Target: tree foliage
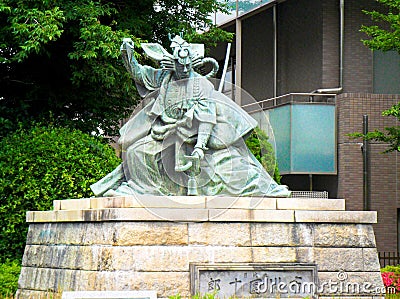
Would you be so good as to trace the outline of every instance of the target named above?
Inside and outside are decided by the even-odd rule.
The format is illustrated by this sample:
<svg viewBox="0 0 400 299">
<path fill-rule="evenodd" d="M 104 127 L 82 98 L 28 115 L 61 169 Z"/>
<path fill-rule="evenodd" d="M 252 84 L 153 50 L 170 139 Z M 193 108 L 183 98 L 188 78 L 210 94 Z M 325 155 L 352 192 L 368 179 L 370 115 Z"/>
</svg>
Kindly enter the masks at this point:
<svg viewBox="0 0 400 299">
<path fill-rule="evenodd" d="M 58 123 L 80 129 L 86 132 L 99 131 L 112 136 L 116 134 L 120 119 L 129 116 L 138 99 L 135 87 L 119 58 L 119 47 L 123 37 L 131 37 L 138 46 L 143 40 L 161 42 L 168 48 L 168 33 L 185 32 L 190 39 L 199 39 L 198 30 L 207 31 L 201 38 L 211 44 L 230 37 L 226 32 L 211 26 L 212 22 L 208 17 L 209 13 L 225 8 L 215 0 L 189 0 L 185 1 L 175 0 L 154 1 L 146 0 L 135 1 L 121 0 L 106 1 L 94 0 L 0 0 L 0 128 L 0 137 L 15 129 L 17 123 L 28 119 L 47 118 L 50 112 Z"/>
<path fill-rule="evenodd" d="M 272 145 L 270 144 L 268 135 L 257 126 L 250 135 L 245 141 L 247 146 L 252 153 L 256 158 L 262 165 L 265 170 L 269 173 L 278 184 L 280 183 L 281 176 L 280 176 L 274 149 Z"/>
<path fill-rule="evenodd" d="M 0 219 L 2 225 L 0 232 L 0 263 L 7 259 L 21 258 L 25 244 L 27 229 L 25 221 L 26 211 L 48 210 L 52 208 L 53 200 L 71 198 L 83 198 L 92 196 L 90 186 L 115 168 L 120 162 L 112 148 L 97 138 L 76 130 L 36 125 L 28 130 L 21 129 L 3 138 L 0 142 Z"/>
<path fill-rule="evenodd" d="M 400 1 L 396 0 L 375 0 L 382 4 L 385 11 L 384 12 L 376 10 L 372 11 L 364 11 L 367 15 L 371 16 L 372 20 L 376 22 L 376 24 L 371 26 L 362 26 L 361 31 L 367 34 L 371 38 L 362 41 L 368 47 L 374 50 L 380 50 L 385 51 L 396 50 L 400 55 Z"/>
<path fill-rule="evenodd" d="M 398 52 L 400 54 L 400 0 L 375 0 L 382 4 L 382 11 L 364 11 L 367 15 L 371 16 L 372 20 L 376 22 L 376 24 L 371 26 L 362 26 L 361 31 L 367 34 L 371 38 L 362 41 L 366 46 L 373 50 L 389 51 L 393 50 Z M 400 126 L 386 127 L 384 132 L 376 130 L 365 135 L 360 133 L 356 133 L 349 135 L 355 138 L 360 137 L 370 140 L 387 143 L 389 148 L 384 152 L 400 151 Z M 396 117 L 399 122 L 400 120 L 400 102 L 389 109 L 382 112 L 382 116 L 391 116 Z"/>
<path fill-rule="evenodd" d="M 356 138 L 364 138 L 367 140 L 371 140 L 379 142 L 387 143 L 389 147 L 385 151 L 386 153 L 396 151 L 400 152 L 400 126 L 395 126 L 391 127 L 386 127 L 384 132 L 378 130 L 372 131 L 374 132 L 369 132 L 365 135 L 361 133 L 356 133 L 350 134 L 351 137 Z M 399 122 L 400 120 L 400 102 L 389 109 L 382 112 L 382 116 L 391 116 L 396 117 Z"/>
<path fill-rule="evenodd" d="M 18 288 L 18 280 L 21 269 L 20 260 L 8 260 L 0 264 L 0 298 L 12 298 Z"/>
</svg>

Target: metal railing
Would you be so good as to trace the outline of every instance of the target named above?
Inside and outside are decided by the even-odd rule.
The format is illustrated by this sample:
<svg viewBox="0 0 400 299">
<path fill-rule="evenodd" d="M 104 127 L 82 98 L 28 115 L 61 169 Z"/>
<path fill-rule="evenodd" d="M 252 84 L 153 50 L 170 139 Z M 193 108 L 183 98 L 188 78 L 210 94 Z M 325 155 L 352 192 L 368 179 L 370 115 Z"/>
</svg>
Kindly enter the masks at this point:
<svg viewBox="0 0 400 299">
<path fill-rule="evenodd" d="M 380 251 L 379 253 L 378 251 L 378 255 L 381 268 L 382 268 L 389 265 L 394 266 L 399 265 L 400 263 L 400 253 L 398 252 L 384 252 Z"/>
<path fill-rule="evenodd" d="M 336 94 L 330 93 L 290 93 L 276 97 L 263 100 L 248 104 L 242 105 L 242 108 L 249 114 L 265 110 L 274 108 L 282 105 L 294 103 L 318 103 L 335 104 L 336 98 Z"/>
<path fill-rule="evenodd" d="M 328 192 L 326 191 L 292 191 L 291 196 L 293 198 L 328 198 Z"/>
</svg>

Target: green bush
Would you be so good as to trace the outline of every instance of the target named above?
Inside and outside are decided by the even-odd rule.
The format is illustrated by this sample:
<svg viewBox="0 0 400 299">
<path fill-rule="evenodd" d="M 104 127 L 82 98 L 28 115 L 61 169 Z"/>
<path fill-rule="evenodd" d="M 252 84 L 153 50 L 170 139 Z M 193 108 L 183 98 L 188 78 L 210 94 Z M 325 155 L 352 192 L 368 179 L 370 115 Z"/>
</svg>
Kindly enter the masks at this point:
<svg viewBox="0 0 400 299">
<path fill-rule="evenodd" d="M 278 184 L 280 183 L 281 176 L 280 176 L 275 154 L 273 147 L 269 141 L 267 134 L 258 127 L 256 127 L 251 134 L 246 140 L 246 145 L 256 158 L 262 165 L 267 172 L 271 175 Z"/>
<path fill-rule="evenodd" d="M 89 197 L 93 195 L 90 189 L 90 185 L 100 179 L 115 168 L 120 162 L 112 148 L 99 139 L 76 130 L 47 126 L 35 125 L 28 130 L 20 129 L 0 141 L 0 220 L 2 224 L 0 232 L 0 262 L 10 259 L 21 259 L 23 252 L 27 230 L 25 219 L 26 211 L 33 210 L 51 210 L 53 200 L 61 199 Z"/>
<path fill-rule="evenodd" d="M 0 264 L 0 298 L 9 297 L 10 297 L 16 293 L 18 286 L 18 281 L 19 275 L 21 268 L 19 261 L 15 260 L 11 261 L 8 260 L 2 264 Z"/>
<path fill-rule="evenodd" d="M 385 266 L 387 267 L 381 268 L 381 273 L 391 272 L 395 274 L 400 276 L 400 265 L 393 266 L 389 265 Z"/>
</svg>

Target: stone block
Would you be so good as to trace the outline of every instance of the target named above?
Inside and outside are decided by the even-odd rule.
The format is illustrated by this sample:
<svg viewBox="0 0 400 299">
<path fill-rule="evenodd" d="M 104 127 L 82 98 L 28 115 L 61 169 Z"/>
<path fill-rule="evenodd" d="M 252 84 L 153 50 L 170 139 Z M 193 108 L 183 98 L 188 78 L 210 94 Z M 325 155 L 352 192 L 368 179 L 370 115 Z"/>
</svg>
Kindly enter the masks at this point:
<svg viewBox="0 0 400 299">
<path fill-rule="evenodd" d="M 75 260 L 78 256 L 76 252 L 79 251 L 77 246 L 73 246 L 59 245 L 55 246 L 35 245 L 28 245 L 25 249 L 24 257 L 21 265 L 28 267 L 45 268 L 67 268 L 74 269 L 78 268 L 74 266 Z M 71 254 L 72 251 L 75 254 Z"/>
<path fill-rule="evenodd" d="M 44 222 L 42 223 L 49 222 L 53 222 L 57 221 L 56 216 L 56 211 L 36 211 L 32 212 L 29 212 L 33 214 L 33 222 L 39 223 L 40 222 Z"/>
<path fill-rule="evenodd" d="M 175 221 L 184 222 L 188 221 L 192 222 L 207 221 L 209 216 L 208 210 L 199 208 L 198 209 L 166 208 L 147 208 L 147 210 L 159 220 L 166 221 Z"/>
<path fill-rule="evenodd" d="M 286 210 L 258 210 L 236 209 L 211 209 L 209 212 L 209 221 L 215 222 L 219 221 L 240 222 L 294 222 L 294 211 Z"/>
<path fill-rule="evenodd" d="M 252 250 L 253 258 L 253 262 L 258 263 L 292 263 L 297 261 L 296 249 L 293 247 L 253 247 Z"/>
<path fill-rule="evenodd" d="M 320 271 L 337 272 L 341 270 L 346 271 L 364 271 L 363 248 L 314 248 L 314 255 L 315 263 L 318 264 L 318 270 Z"/>
<path fill-rule="evenodd" d="M 183 298 L 190 298 L 189 288 L 190 280 L 189 272 L 144 272 L 124 271 L 120 271 L 115 283 L 115 288 L 119 290 L 157 290 L 157 298 L 167 298 L 171 296 L 175 296 L 178 294 Z"/>
<path fill-rule="evenodd" d="M 148 209 L 142 208 L 108 208 L 110 209 L 88 210 L 83 212 L 83 218 L 87 221 L 101 221 L 99 222 L 106 221 L 141 221 L 143 220 L 156 221 L 161 219 L 152 213 Z"/>
<path fill-rule="evenodd" d="M 15 293 L 15 298 L 20 298 L 41 299 L 51 299 L 49 298 L 56 299 L 61 299 L 62 296 L 61 293 L 59 293 L 48 291 L 50 292 L 44 291 L 24 290 L 18 290 L 16 294 Z"/>
<path fill-rule="evenodd" d="M 101 221 L 101 218 L 100 218 L 103 213 L 108 213 L 110 209 L 105 210 L 92 209 L 88 210 L 81 210 L 83 219 L 84 222 Z"/>
<path fill-rule="evenodd" d="M 135 272 L 130 270 L 128 271 L 122 271 L 114 272 L 104 271 L 100 272 L 90 271 L 79 271 L 76 284 L 74 290 L 79 291 L 100 291 L 143 290 L 157 290 L 158 297 L 165 298 L 179 294 L 184 298 L 189 296 L 189 272 Z M 70 290 L 70 288 L 63 288 L 66 286 L 60 285 L 61 289 Z"/>
<path fill-rule="evenodd" d="M 86 198 L 84 199 L 73 199 L 61 200 L 59 204 L 60 205 L 59 210 L 82 210 L 89 209 L 91 208 L 90 199 Z"/>
<path fill-rule="evenodd" d="M 59 222 L 80 222 L 84 221 L 83 214 L 83 210 L 61 210 L 57 211 L 53 211 L 56 215 L 56 221 Z"/>
<path fill-rule="evenodd" d="M 311 224 L 307 224 L 279 223 L 252 223 L 251 226 L 251 242 L 252 246 L 313 246 L 313 232 Z"/>
<path fill-rule="evenodd" d="M 29 223 L 33 223 L 34 221 L 34 213 L 36 212 L 31 211 L 27 211 L 26 214 L 26 222 Z"/>
<path fill-rule="evenodd" d="M 46 263 L 42 266 L 47 267 L 74 270 L 97 271 L 102 270 L 104 266 L 105 260 L 102 254 L 102 246 L 58 246 L 47 246 L 52 248 L 53 254 L 48 254 L 49 258 L 51 258 L 50 263 Z"/>
<path fill-rule="evenodd" d="M 144 207 L 142 203 L 137 198 L 137 196 L 126 196 L 128 197 L 124 197 L 124 208 L 140 208 Z"/>
<path fill-rule="evenodd" d="M 137 207 L 142 204 L 136 197 L 104 198 L 101 204 L 103 209 L 63 210 L 61 202 L 59 210 L 42 213 L 34 212 L 29 216 L 31 221 L 19 284 L 19 294 L 45 294 L 49 290 L 83 291 L 88 290 L 106 291 L 155 289 L 162 298 L 179 294 L 183 297 L 189 296 L 189 264 L 194 263 L 308 263 L 317 264 L 319 273 L 325 281 L 335 278 L 340 271 L 346 271 L 353 281 L 371 281 L 370 273 L 377 286 L 381 284 L 373 230 L 368 221 L 376 220 L 376 213 L 368 212 L 291 210 L 294 204 L 300 205 L 300 200 L 280 204 L 281 210 L 269 209 L 281 199 L 268 198 L 255 205 L 254 198 L 235 198 L 231 209 L 215 208 L 224 206 L 227 202 L 218 202 L 217 198 L 194 197 L 191 203 L 183 201 L 188 197 L 173 198 L 176 202 L 174 208 L 167 208 L 155 197 L 148 202 L 151 207 Z M 192 205 L 200 204 L 198 208 L 181 208 Z M 51 220 L 42 224 L 44 216 Z M 364 223 L 356 224 L 361 219 Z"/>
<path fill-rule="evenodd" d="M 53 244 L 58 240 L 57 237 L 56 230 L 54 229 L 57 225 L 57 223 L 53 223 L 49 222 L 51 223 L 31 223 L 29 226 L 27 237 L 27 243 L 25 244 Z"/>
<path fill-rule="evenodd" d="M 380 265 L 378 255 L 377 249 L 375 248 L 363 248 L 363 249 L 364 271 L 368 272 L 369 271 L 377 271 L 380 269 Z"/>
<path fill-rule="evenodd" d="M 123 223 L 101 222 L 85 222 L 80 226 L 80 230 L 81 238 L 80 244 L 85 245 L 109 245 L 114 243 L 115 237 L 116 232 Z M 73 230 L 70 232 L 73 233 Z"/>
<path fill-rule="evenodd" d="M 78 286 L 79 291 L 87 290 L 89 291 L 93 290 L 100 291 L 111 291 L 116 290 L 116 282 L 117 284 L 115 272 L 103 271 L 80 271 L 80 283 Z"/>
<path fill-rule="evenodd" d="M 30 267 L 26 267 L 22 265 L 21 270 L 18 281 L 18 285 L 20 289 L 36 290 L 35 285 L 35 284 L 37 269 L 35 268 Z"/>
<path fill-rule="evenodd" d="M 150 245 L 188 245 L 188 225 L 181 223 L 148 222 L 124 222 L 126 223 L 121 223 L 115 231 L 113 238 L 113 245 L 118 246 Z"/>
<path fill-rule="evenodd" d="M 54 200 L 53 203 L 53 210 L 60 210 L 61 208 L 61 204 L 62 200 Z"/>
<path fill-rule="evenodd" d="M 97 270 L 104 271 L 127 271 L 131 270 L 137 272 L 150 272 L 155 270 L 166 272 L 172 272 L 189 271 L 189 263 L 207 263 L 230 262 L 242 262 L 247 263 L 252 262 L 252 255 L 251 248 L 247 247 L 206 246 L 121 246 L 116 247 L 102 247 L 98 263 L 102 266 Z"/>
<path fill-rule="evenodd" d="M 251 247 L 244 247 L 212 246 L 190 246 L 189 257 L 189 262 L 193 263 L 248 263 L 253 262 L 253 258 L 252 254 Z M 187 268 L 189 270 L 189 264 Z"/>
<path fill-rule="evenodd" d="M 295 222 L 304 222 L 327 223 L 357 223 L 361 224 L 366 223 L 377 223 L 377 213 L 374 211 L 306 211 L 297 210 L 295 213 Z"/>
<path fill-rule="evenodd" d="M 126 271 L 131 270 L 137 272 L 142 272 L 163 271 L 167 272 L 188 271 L 188 252 L 190 249 L 186 247 L 172 246 L 120 246 L 116 247 L 103 247 L 101 255 L 101 264 L 100 271 L 110 271 L 119 270 Z"/>
<path fill-rule="evenodd" d="M 53 229 L 58 237 L 58 244 L 65 244 L 78 245 L 82 244 L 83 240 L 83 236 L 88 233 L 90 232 L 86 230 L 88 228 L 89 224 L 90 223 L 69 223 L 65 222 L 67 223 L 58 223 L 58 225 L 53 227 Z"/>
<path fill-rule="evenodd" d="M 206 207 L 210 209 L 252 209 L 250 210 L 257 209 L 276 209 L 276 198 L 250 197 L 221 197 L 215 196 L 217 197 L 207 197 Z"/>
<path fill-rule="evenodd" d="M 138 299 L 142 298 L 157 299 L 156 291 L 85 291 L 69 292 L 67 291 L 62 293 L 62 299 L 89 299 L 93 298 L 102 299 L 124 299 L 122 298 L 131 299 Z"/>
<path fill-rule="evenodd" d="M 165 208 L 188 209 L 206 209 L 206 198 L 203 196 L 165 196 L 143 195 L 138 195 L 133 197 L 142 207 L 149 208 Z"/>
<path fill-rule="evenodd" d="M 104 244 L 113 244 L 114 233 L 120 224 L 114 224 L 107 222 L 99 223 L 101 222 L 82 222 L 78 223 L 60 222 L 58 223 L 49 223 L 43 224 L 39 223 L 31 224 L 28 233 L 27 244 L 71 244 L 76 245 L 81 244 L 81 245 Z"/>
<path fill-rule="evenodd" d="M 318 210 L 326 211 L 333 210 L 345 210 L 345 199 L 329 199 L 307 198 L 277 198 L 277 209 L 290 210 L 313 210 L 311 211 Z"/>
<path fill-rule="evenodd" d="M 294 211 L 290 210 L 254 210 L 253 213 L 253 217 L 255 221 L 260 222 L 284 222 L 282 223 L 290 222 L 294 222 Z"/>
<path fill-rule="evenodd" d="M 89 202 L 89 208 L 85 208 L 88 209 L 96 209 L 117 208 L 124 208 L 125 206 L 125 197 L 121 196 L 122 197 L 105 197 L 93 198 L 87 199 Z"/>
<path fill-rule="evenodd" d="M 39 290 L 44 291 L 57 292 L 59 289 L 58 285 L 58 281 L 63 281 L 63 277 L 62 273 L 65 271 L 61 269 L 59 269 L 40 268 L 40 270 L 37 274 L 36 279 L 36 289 Z"/>
<path fill-rule="evenodd" d="M 166 208 L 123 208 L 119 209 L 114 209 L 93 210 L 83 211 L 85 221 L 206 221 L 208 218 L 208 211 L 205 209 L 188 209 Z"/>
<path fill-rule="evenodd" d="M 314 242 L 315 246 L 322 247 L 376 247 L 375 238 L 373 229 L 372 225 L 366 224 L 316 224 L 314 230 Z"/>
<path fill-rule="evenodd" d="M 302 263 L 311 263 L 311 264 L 315 263 L 314 250 L 314 248 L 312 247 L 296 247 L 296 250 L 297 262 Z"/>
<path fill-rule="evenodd" d="M 188 223 L 189 243 L 191 245 L 208 245 L 212 246 L 216 245 L 235 246 L 251 246 L 250 237 L 250 223 L 226 223 L 206 222 L 204 223 Z"/>
</svg>

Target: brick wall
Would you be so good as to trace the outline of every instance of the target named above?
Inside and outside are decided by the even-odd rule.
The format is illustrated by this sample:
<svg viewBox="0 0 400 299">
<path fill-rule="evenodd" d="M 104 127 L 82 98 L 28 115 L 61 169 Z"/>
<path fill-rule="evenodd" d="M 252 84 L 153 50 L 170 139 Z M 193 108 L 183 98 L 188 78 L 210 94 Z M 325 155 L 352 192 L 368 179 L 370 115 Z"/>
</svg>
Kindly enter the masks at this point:
<svg viewBox="0 0 400 299">
<path fill-rule="evenodd" d="M 323 42 L 322 78 L 322 88 L 333 88 L 339 86 L 339 70 L 340 66 L 339 51 L 340 34 L 339 33 L 340 20 L 339 11 L 339 1 L 324 0 L 322 3 L 322 8 L 323 22 L 322 27 L 323 33 L 322 44 Z"/>
<path fill-rule="evenodd" d="M 274 73 L 273 61 L 274 57 L 273 46 L 273 23 L 272 8 L 255 15 L 242 21 L 242 88 L 248 92 L 250 92 L 252 96 L 258 100 L 261 100 L 273 97 L 274 77 Z M 254 34 L 255 31 L 259 34 Z"/>
<path fill-rule="evenodd" d="M 353 140 L 345 135 L 354 132 L 361 132 L 363 115 L 367 114 L 369 118 L 369 131 L 376 129 L 382 130 L 386 127 L 399 124 L 394 118 L 381 116 L 382 111 L 389 108 L 400 101 L 400 95 L 384 95 L 353 93 L 346 93 L 338 96 L 337 101 L 338 131 L 338 198 L 346 198 L 346 209 L 351 210 L 363 210 L 363 169 L 362 154 L 360 144 L 363 140 Z M 387 145 L 370 142 L 370 180 L 371 210 L 378 210 L 378 223 L 375 227 L 378 251 L 397 251 L 397 208 L 400 208 L 400 157 L 399 153 L 382 154 Z"/>
<path fill-rule="evenodd" d="M 278 46 L 278 93 L 280 95 L 292 92 L 309 92 L 321 87 L 322 69 L 322 5 L 320 0 L 292 0 L 280 3 L 277 8 Z"/>
<path fill-rule="evenodd" d="M 373 58 L 372 51 L 367 48 L 361 41 L 362 39 L 366 39 L 368 36 L 360 31 L 362 25 L 368 25 L 372 24 L 370 17 L 364 14 L 361 10 L 372 10 L 378 7 L 377 2 L 373 0 L 365 0 L 361 1 L 353 0 L 347 0 L 345 3 L 345 11 L 344 56 L 344 71 L 343 76 L 344 84 L 344 92 L 373 92 Z"/>
</svg>

